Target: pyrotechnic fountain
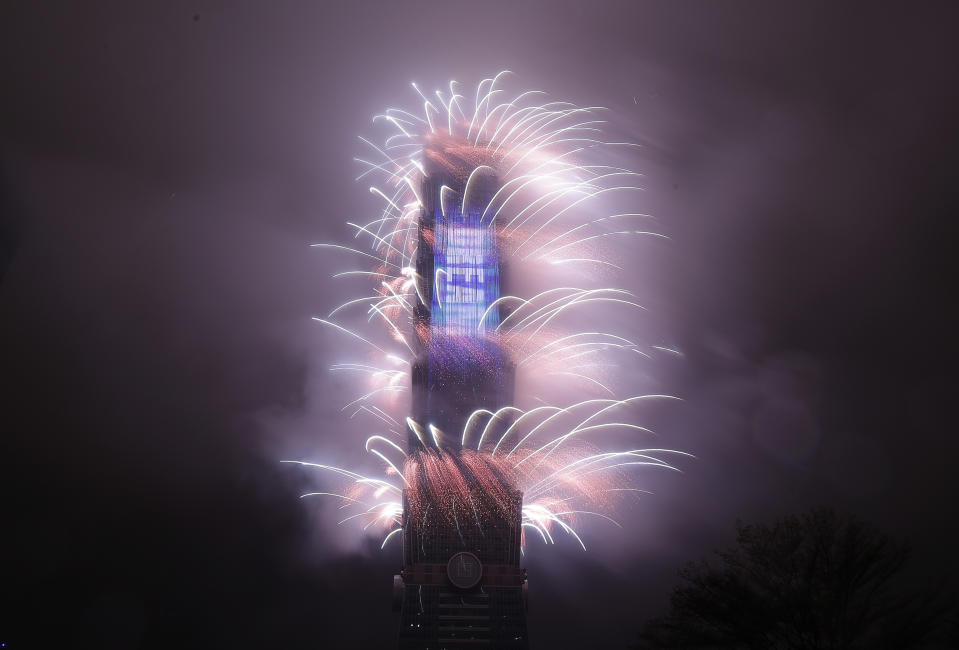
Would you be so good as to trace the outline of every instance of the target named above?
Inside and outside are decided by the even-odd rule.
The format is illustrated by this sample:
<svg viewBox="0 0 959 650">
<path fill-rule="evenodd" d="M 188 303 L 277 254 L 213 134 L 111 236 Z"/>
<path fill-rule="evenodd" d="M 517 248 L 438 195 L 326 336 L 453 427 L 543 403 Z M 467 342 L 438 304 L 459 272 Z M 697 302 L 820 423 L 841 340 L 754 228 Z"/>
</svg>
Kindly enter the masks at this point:
<svg viewBox="0 0 959 650">
<path fill-rule="evenodd" d="M 363 520 L 367 529 L 379 524 L 385 531 L 383 546 L 402 532 L 404 569 L 394 581 L 401 613 L 401 648 L 453 648 L 465 643 L 501 648 L 527 648 L 524 608 L 525 573 L 519 566 L 525 528 L 548 544 L 560 529 L 586 548 L 575 524 L 585 516 L 616 522 L 610 515 L 623 494 L 642 491 L 630 485 L 631 469 L 644 466 L 676 469 L 662 458 L 679 451 L 631 447 L 607 449 L 602 440 L 613 434 L 651 435 L 653 431 L 635 422 L 638 406 L 649 400 L 674 399 L 663 395 L 620 396 L 608 380 L 617 365 L 642 363 L 656 348 L 635 342 L 630 334 L 595 325 L 584 330 L 575 314 L 644 309 L 628 289 L 590 285 L 620 268 L 602 254 L 607 238 L 659 234 L 636 226 L 651 219 L 646 213 L 602 211 L 609 198 L 635 191 L 638 174 L 622 167 L 599 163 L 605 150 L 626 145 L 602 141 L 595 108 L 581 108 L 565 102 L 534 103 L 541 92 L 527 91 L 505 100 L 501 74 L 480 83 L 471 102 L 457 91 L 455 82 L 431 99 L 421 93 L 422 114 L 391 108 L 373 119 L 393 129 L 380 146 L 363 138 L 374 156 L 357 160 L 384 182 L 369 189 L 384 202 L 381 215 L 367 224 L 348 224 L 370 246 L 366 250 L 335 244 L 315 245 L 375 260 L 374 269 L 345 271 L 336 275 L 372 278 L 374 293 L 344 303 L 318 321 L 365 345 L 369 358 L 333 367 L 365 376 L 369 382 L 344 411 L 365 415 L 389 433 L 370 435 L 365 448 L 386 465 L 382 479 L 321 463 L 288 460 L 328 471 L 348 483 L 344 490 L 303 494 L 334 497 L 354 512 L 342 521 Z M 368 334 L 336 323 L 338 315 L 360 306 L 386 327 Z M 517 276 L 542 278 L 547 286 L 524 297 L 505 293 Z M 550 386 L 558 380 L 573 385 L 583 399 L 550 403 Z M 567 286 L 569 277 L 590 280 L 586 286 Z M 530 378 L 515 391 L 517 373 Z M 409 389 L 412 400 L 396 399 Z"/>
</svg>

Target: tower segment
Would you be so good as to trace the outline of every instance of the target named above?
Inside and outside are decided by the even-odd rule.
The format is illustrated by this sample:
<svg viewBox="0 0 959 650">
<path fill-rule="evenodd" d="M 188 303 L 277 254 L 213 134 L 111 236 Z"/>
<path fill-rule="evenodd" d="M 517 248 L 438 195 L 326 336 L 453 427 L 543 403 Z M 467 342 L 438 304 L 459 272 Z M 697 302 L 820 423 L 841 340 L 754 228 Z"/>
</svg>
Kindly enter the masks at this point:
<svg viewBox="0 0 959 650">
<path fill-rule="evenodd" d="M 515 368 L 495 333 L 501 317 L 499 302 L 505 266 L 501 256 L 495 212 L 491 205 L 500 186 L 495 163 L 467 142 L 434 137 L 423 158 L 425 177 L 421 190 L 422 210 L 417 227 L 417 301 L 414 314 L 419 349 L 412 370 L 412 397 L 403 521 L 403 570 L 393 581 L 401 615 L 400 650 L 441 650 L 471 647 L 528 648 L 525 614 L 526 571 L 520 568 L 522 496 L 507 470 L 483 451 L 462 446 L 462 433 L 469 416 L 480 408 L 493 412 L 513 402 Z"/>
</svg>

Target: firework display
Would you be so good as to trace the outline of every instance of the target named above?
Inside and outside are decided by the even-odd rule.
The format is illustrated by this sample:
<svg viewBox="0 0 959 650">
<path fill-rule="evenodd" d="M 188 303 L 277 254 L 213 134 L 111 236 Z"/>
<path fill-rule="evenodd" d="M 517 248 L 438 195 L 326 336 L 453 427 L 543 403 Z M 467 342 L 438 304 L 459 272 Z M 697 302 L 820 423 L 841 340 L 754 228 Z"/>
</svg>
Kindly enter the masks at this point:
<svg viewBox="0 0 959 650">
<path fill-rule="evenodd" d="M 367 279 L 372 289 L 318 318 L 356 357 L 336 364 L 331 370 L 357 376 L 358 395 L 342 409 L 345 418 L 366 418 L 371 426 L 364 448 L 383 468 L 381 475 L 309 460 L 283 461 L 320 469 L 334 488 L 302 495 L 337 499 L 347 521 L 381 535 L 383 547 L 407 528 L 438 520 L 460 532 L 497 521 L 519 521 L 523 548 L 532 538 L 550 544 L 562 533 L 587 548 L 578 526 L 589 517 L 617 525 L 621 500 L 642 490 L 636 482 L 643 468 L 677 469 L 669 458 L 686 453 L 647 445 L 654 433 L 642 422 L 644 405 L 673 396 L 622 394 L 617 387 L 617 369 L 646 362 L 656 346 L 643 345 L 631 324 L 644 309 L 630 289 L 608 284 L 623 268 L 605 253 L 608 243 L 632 236 L 664 236 L 650 227 L 650 215 L 628 211 L 641 175 L 616 163 L 610 152 L 630 145 L 604 141 L 599 108 L 548 100 L 540 90 L 507 94 L 505 71 L 465 92 L 455 82 L 429 96 L 413 85 L 421 109 L 389 109 L 373 118 L 374 126 L 388 130 L 380 142 L 361 137 L 369 152 L 356 160 L 364 167 L 359 179 L 379 179 L 369 190 L 380 202 L 379 213 L 366 223 L 347 223 L 355 238 L 350 244 L 324 243 L 313 245 L 361 264 L 334 277 Z"/>
</svg>

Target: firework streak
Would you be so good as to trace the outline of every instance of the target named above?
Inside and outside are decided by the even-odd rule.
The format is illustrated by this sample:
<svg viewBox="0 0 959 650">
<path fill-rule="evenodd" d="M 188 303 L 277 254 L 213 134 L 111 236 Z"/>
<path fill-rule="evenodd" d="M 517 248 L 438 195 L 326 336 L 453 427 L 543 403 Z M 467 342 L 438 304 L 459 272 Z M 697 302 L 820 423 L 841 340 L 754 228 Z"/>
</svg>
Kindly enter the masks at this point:
<svg viewBox="0 0 959 650">
<path fill-rule="evenodd" d="M 382 203 L 379 214 L 366 224 L 348 223 L 357 244 L 314 244 L 369 265 L 333 277 L 366 277 L 373 290 L 342 304 L 318 321 L 363 353 L 359 360 L 332 367 L 360 377 L 361 393 L 342 409 L 351 417 L 366 416 L 379 432 L 366 438 L 365 447 L 386 469 L 379 478 L 316 462 L 285 461 L 317 468 L 341 480 L 342 490 L 303 494 L 339 499 L 348 520 L 382 531 L 383 546 L 406 526 L 431 518 L 459 526 L 514 518 L 518 506 L 523 528 L 550 544 L 558 531 L 569 535 L 586 549 L 576 525 L 587 516 L 612 521 L 619 501 L 630 493 L 643 492 L 631 484 L 637 468 L 677 469 L 666 458 L 683 452 L 631 444 L 609 449 L 610 440 L 648 440 L 654 433 L 640 424 L 644 403 L 675 398 L 663 395 L 620 395 L 609 380 L 616 368 L 645 362 L 650 352 L 624 331 L 605 331 L 597 322 L 632 322 L 622 312 L 644 310 L 630 290 L 598 285 L 590 278 L 614 276 L 621 268 L 603 254 L 608 242 L 630 236 L 663 236 L 641 226 L 651 222 L 649 215 L 608 209 L 629 202 L 640 175 L 623 167 L 600 163 L 610 149 L 629 145 L 603 141 L 598 108 L 543 100 L 539 90 L 509 95 L 500 87 L 507 72 L 498 74 L 464 97 L 452 81 L 448 91 L 426 96 L 413 84 L 423 107 L 415 112 L 391 108 L 372 120 L 391 131 L 380 144 L 361 137 L 370 154 L 356 159 L 365 169 L 359 178 L 380 178 L 370 190 Z M 534 287 L 525 297 L 506 293 L 514 284 Z M 346 325 L 365 309 L 367 326 Z M 548 399 L 573 390 L 581 399 Z"/>
</svg>

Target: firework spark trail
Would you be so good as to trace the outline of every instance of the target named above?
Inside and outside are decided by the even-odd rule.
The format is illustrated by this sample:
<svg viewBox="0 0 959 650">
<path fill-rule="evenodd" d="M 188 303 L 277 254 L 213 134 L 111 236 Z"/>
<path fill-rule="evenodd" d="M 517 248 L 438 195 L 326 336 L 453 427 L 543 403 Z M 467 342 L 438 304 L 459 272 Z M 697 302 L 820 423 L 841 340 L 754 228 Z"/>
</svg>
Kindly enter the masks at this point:
<svg viewBox="0 0 959 650">
<path fill-rule="evenodd" d="M 649 228 L 650 214 L 608 209 L 613 196 L 630 201 L 641 173 L 601 162 L 605 149 L 626 144 L 603 142 L 599 115 L 604 109 L 542 100 L 544 92 L 531 89 L 509 98 L 501 86 L 508 70 L 478 84 L 473 99 L 456 92 L 456 81 L 430 98 L 412 84 L 423 104 L 418 113 L 392 107 L 372 119 L 390 130 L 379 145 L 361 136 L 370 153 L 354 159 L 364 168 L 357 178 L 380 177 L 369 193 L 382 201 L 378 214 L 366 223 L 347 222 L 356 244 L 312 244 L 368 265 L 335 273 L 333 278 L 366 277 L 372 289 L 339 305 L 318 321 L 349 343 L 362 343 L 366 355 L 356 361 L 335 364 L 332 370 L 364 378 L 358 396 L 342 408 L 353 416 L 366 415 L 378 429 L 365 442 L 366 451 L 384 465 L 385 478 L 374 478 L 347 469 L 303 461 L 286 461 L 326 471 L 347 483 L 342 489 L 303 494 L 336 499 L 351 513 L 341 523 L 357 519 L 384 530 L 383 546 L 402 529 L 404 489 L 409 517 L 424 519 L 432 504 L 449 504 L 428 516 L 449 519 L 458 526 L 471 518 L 478 525 L 491 516 L 509 517 L 516 491 L 523 492 L 522 525 L 549 544 L 561 530 L 586 547 L 575 527 L 585 516 L 616 522 L 612 515 L 625 494 L 644 491 L 631 486 L 632 469 L 651 467 L 679 471 L 665 458 L 690 455 L 665 448 L 607 449 L 610 433 L 649 437 L 654 432 L 634 421 L 641 403 L 676 398 L 660 395 L 621 396 L 608 379 L 610 367 L 641 362 L 663 346 L 641 346 L 630 333 L 591 329 L 579 331 L 571 315 L 591 309 L 644 311 L 632 292 L 616 286 L 557 286 L 556 265 L 581 269 L 578 277 L 587 279 L 596 268 L 622 269 L 602 253 L 606 240 L 632 236 L 665 237 Z M 461 182 L 462 192 L 444 185 L 438 194 L 441 213 L 456 209 L 463 215 L 483 175 L 496 174 L 498 185 L 478 217 L 512 271 L 544 279 L 547 287 L 529 296 L 498 295 L 467 332 L 433 331 L 415 318 L 416 309 L 429 309 L 430 286 L 437 286 L 435 309 L 443 310 L 442 289 L 449 280 L 446 268 L 437 268 L 432 279 L 417 274 L 419 216 L 425 203 L 421 192 L 428 165 L 442 168 Z M 505 362 L 489 349 L 502 350 L 515 366 L 540 379 L 560 378 L 598 396 L 572 403 L 475 410 L 461 431 L 445 431 L 409 418 L 409 403 L 397 396 L 408 392 L 416 351 L 425 349 L 436 355 L 467 355 L 488 365 Z M 363 307 L 367 317 L 359 332 L 336 321 Z M 432 249 L 435 239 L 453 236 L 438 227 L 419 234 Z M 404 421 L 418 448 L 404 449 Z"/>
</svg>

